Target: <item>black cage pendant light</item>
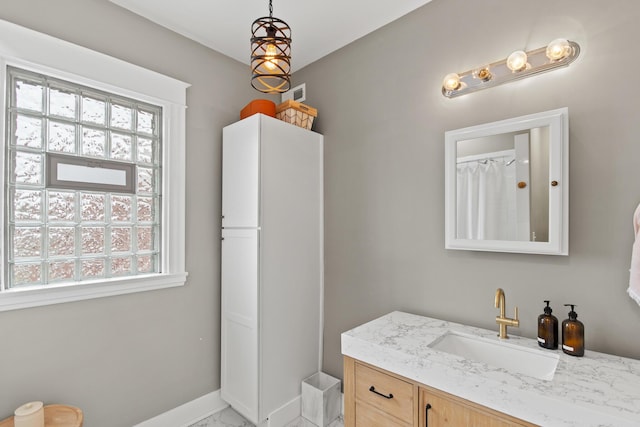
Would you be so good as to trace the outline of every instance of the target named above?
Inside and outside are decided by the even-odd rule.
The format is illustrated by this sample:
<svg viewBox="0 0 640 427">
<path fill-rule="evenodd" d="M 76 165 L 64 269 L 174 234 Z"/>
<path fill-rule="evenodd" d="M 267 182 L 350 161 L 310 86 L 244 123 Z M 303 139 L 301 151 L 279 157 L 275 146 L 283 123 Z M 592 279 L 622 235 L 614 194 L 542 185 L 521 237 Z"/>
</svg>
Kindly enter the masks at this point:
<svg viewBox="0 0 640 427">
<path fill-rule="evenodd" d="M 283 93 L 290 89 L 291 34 L 291 30 L 285 22 L 273 16 L 272 0 L 269 0 L 269 16 L 260 18 L 254 21 L 252 25 L 251 51 L 252 85 L 256 90 L 265 93 Z"/>
</svg>

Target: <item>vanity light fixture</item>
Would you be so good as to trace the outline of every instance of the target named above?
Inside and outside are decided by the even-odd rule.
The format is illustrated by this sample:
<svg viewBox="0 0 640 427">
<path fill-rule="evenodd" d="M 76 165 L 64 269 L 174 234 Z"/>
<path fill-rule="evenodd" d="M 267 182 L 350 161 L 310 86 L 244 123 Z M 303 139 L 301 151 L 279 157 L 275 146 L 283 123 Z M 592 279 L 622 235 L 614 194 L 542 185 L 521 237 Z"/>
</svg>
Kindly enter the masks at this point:
<svg viewBox="0 0 640 427">
<path fill-rule="evenodd" d="M 518 50 L 513 52 L 505 59 L 461 73 L 451 73 L 446 76 L 442 85 L 442 92 L 445 97 L 451 98 L 495 86 L 504 83 L 520 79 L 557 68 L 567 66 L 576 59 L 580 52 L 580 46 L 575 42 L 560 38 L 554 40 L 544 47 L 529 51 Z"/>
<path fill-rule="evenodd" d="M 269 16 L 256 19 L 252 25 L 251 50 L 252 86 L 257 90 L 264 93 L 286 93 L 290 88 L 291 34 L 291 29 L 284 21 L 273 17 L 272 0 L 269 0 Z"/>
</svg>

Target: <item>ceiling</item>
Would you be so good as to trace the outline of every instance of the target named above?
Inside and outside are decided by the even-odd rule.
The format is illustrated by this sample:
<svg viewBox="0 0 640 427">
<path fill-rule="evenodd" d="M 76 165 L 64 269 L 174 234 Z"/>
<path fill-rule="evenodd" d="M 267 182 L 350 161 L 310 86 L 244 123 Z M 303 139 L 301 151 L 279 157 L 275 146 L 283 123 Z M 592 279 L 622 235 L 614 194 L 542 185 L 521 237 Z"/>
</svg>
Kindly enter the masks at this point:
<svg viewBox="0 0 640 427">
<path fill-rule="evenodd" d="M 288 0 L 273 0 L 273 16 L 285 21 L 292 28 L 292 71 L 296 71 L 330 53 L 418 8 L 431 0 Z M 249 64 L 251 25 L 255 19 L 269 15 L 268 0 L 109 0 L 120 6 L 241 62 Z"/>
</svg>

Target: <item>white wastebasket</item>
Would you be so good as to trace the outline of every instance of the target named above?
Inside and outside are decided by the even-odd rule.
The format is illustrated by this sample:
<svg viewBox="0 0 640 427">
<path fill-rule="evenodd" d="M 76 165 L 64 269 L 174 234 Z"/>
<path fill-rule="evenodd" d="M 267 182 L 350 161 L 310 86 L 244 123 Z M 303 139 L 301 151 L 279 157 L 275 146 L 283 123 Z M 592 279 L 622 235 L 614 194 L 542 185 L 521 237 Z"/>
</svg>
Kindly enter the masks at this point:
<svg viewBox="0 0 640 427">
<path fill-rule="evenodd" d="M 340 380 L 322 372 L 318 372 L 304 380 L 301 385 L 302 389 L 301 397 L 302 405 L 302 416 L 309 421 L 319 427 L 325 427 L 338 418 L 340 414 L 341 406 L 341 393 Z"/>
</svg>

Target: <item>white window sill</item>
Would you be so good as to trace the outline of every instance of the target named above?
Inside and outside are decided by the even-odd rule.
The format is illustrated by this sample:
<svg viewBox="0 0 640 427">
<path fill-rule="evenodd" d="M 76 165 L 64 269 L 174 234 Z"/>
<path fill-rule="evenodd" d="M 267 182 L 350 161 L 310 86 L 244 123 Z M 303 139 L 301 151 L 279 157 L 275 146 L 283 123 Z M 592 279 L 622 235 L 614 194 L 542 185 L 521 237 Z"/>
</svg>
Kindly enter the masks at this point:
<svg viewBox="0 0 640 427">
<path fill-rule="evenodd" d="M 47 286 L 16 288 L 4 291 L 0 295 L 0 312 L 54 304 L 141 292 L 180 286 L 186 283 L 187 272 L 172 274 L 154 274 L 143 276 L 116 278 L 92 282 L 86 282 L 70 284 L 52 284 Z"/>
</svg>

